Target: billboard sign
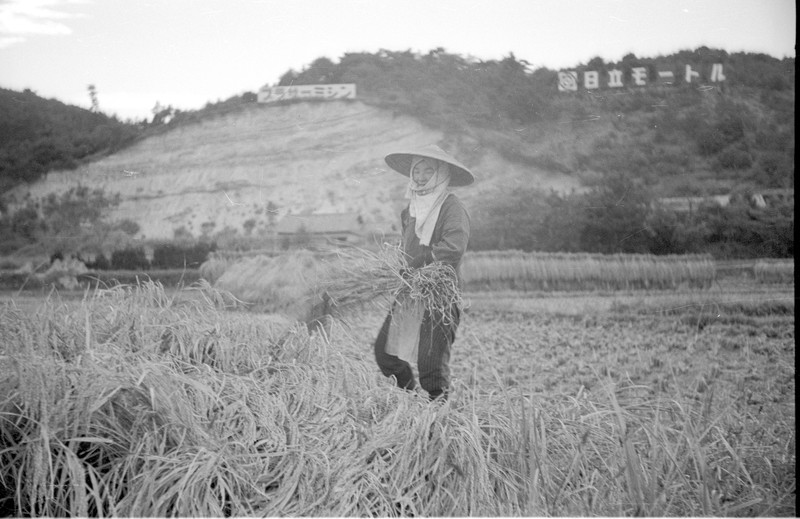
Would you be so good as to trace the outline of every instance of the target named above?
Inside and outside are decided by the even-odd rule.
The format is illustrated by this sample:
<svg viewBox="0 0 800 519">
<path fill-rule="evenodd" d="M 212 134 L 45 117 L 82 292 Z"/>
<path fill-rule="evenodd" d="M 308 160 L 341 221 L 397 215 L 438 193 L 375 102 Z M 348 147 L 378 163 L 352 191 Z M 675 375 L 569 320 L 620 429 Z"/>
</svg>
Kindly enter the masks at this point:
<svg viewBox="0 0 800 519">
<path fill-rule="evenodd" d="M 266 103 L 298 99 L 356 99 L 356 84 L 322 84 L 320 85 L 301 85 L 262 87 L 257 94 L 259 103 Z"/>
<path fill-rule="evenodd" d="M 574 70 L 558 71 L 558 91 L 563 92 L 575 92 L 581 89 L 590 91 L 604 88 L 613 89 L 627 86 L 640 87 L 646 87 L 652 85 L 664 86 L 675 85 L 680 82 L 689 85 L 701 82 L 700 71 L 687 64 L 678 74 L 671 70 L 656 70 L 653 76 L 646 67 L 631 67 L 629 77 L 624 77 L 623 70 L 615 69 L 602 72 L 593 70 L 587 70 L 580 73 Z M 713 83 L 720 83 L 726 80 L 722 63 L 714 63 L 704 78 Z"/>
</svg>

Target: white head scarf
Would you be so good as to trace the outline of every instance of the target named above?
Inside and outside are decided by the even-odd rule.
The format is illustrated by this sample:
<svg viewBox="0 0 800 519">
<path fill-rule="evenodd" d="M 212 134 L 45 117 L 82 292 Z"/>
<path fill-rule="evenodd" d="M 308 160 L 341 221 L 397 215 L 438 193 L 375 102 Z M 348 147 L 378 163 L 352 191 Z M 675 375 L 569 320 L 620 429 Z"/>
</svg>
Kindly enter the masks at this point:
<svg viewBox="0 0 800 519">
<path fill-rule="evenodd" d="M 409 182 L 405 197 L 410 200 L 409 206 L 410 216 L 415 217 L 415 233 L 419 239 L 421 245 L 429 245 L 443 203 L 449 193 L 450 172 L 448 163 L 429 158 L 415 157 L 412 161 L 409 176 Z M 413 179 L 413 168 L 422 161 L 427 161 L 435 167 L 436 172 L 424 186 L 417 186 Z"/>
</svg>

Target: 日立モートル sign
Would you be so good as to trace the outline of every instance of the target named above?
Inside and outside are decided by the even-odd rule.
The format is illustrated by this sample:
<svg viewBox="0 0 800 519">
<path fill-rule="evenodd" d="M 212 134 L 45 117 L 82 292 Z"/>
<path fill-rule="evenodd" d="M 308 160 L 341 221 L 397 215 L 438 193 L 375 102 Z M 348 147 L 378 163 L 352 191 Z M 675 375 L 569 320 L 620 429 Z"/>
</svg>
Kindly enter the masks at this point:
<svg viewBox="0 0 800 519">
<path fill-rule="evenodd" d="M 673 70 L 659 70 L 652 67 L 639 66 L 630 68 L 629 75 L 619 68 L 615 68 L 601 72 L 596 70 L 585 70 L 581 72 L 574 70 L 558 71 L 558 91 L 563 92 L 574 92 L 580 89 L 591 90 L 597 90 L 602 88 L 645 87 L 652 85 L 667 86 L 681 84 L 689 85 L 703 81 L 714 83 L 720 83 L 726 80 L 722 63 L 713 63 L 708 71 L 704 71 L 687 64 L 678 74 Z"/>
</svg>

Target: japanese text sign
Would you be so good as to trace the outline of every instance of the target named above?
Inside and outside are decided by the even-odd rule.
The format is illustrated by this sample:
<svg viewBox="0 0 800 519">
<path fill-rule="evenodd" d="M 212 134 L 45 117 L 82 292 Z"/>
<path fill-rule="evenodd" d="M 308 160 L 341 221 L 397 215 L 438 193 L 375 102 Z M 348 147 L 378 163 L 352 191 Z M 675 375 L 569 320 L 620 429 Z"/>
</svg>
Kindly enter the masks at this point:
<svg viewBox="0 0 800 519">
<path fill-rule="evenodd" d="M 265 103 L 297 99 L 313 98 L 316 99 L 354 99 L 356 96 L 356 84 L 323 84 L 319 85 L 276 86 L 272 87 L 266 86 L 261 88 L 258 93 L 258 103 Z"/>
<path fill-rule="evenodd" d="M 601 72 L 594 70 L 587 70 L 582 72 L 582 82 L 578 71 L 558 71 L 558 91 L 563 92 L 575 92 L 581 87 L 586 90 L 596 90 L 602 88 L 621 88 L 625 86 L 644 87 L 651 85 L 658 85 L 662 86 L 675 85 L 680 79 L 685 84 L 690 85 L 694 82 L 700 82 L 700 71 L 687 64 L 682 71 L 682 75 L 677 75 L 671 70 L 657 70 L 654 76 L 649 75 L 647 67 L 632 67 L 625 78 L 622 69 L 613 69 Z M 713 63 L 707 78 L 712 83 L 719 83 L 726 80 L 722 63 Z"/>
</svg>

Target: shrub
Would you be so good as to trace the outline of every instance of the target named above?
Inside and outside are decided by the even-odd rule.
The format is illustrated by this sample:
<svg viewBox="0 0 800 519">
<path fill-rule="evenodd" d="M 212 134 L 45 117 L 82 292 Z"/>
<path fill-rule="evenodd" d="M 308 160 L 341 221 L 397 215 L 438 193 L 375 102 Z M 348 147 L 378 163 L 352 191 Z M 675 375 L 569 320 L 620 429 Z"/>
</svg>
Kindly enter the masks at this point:
<svg viewBox="0 0 800 519">
<path fill-rule="evenodd" d="M 38 277 L 29 272 L 18 272 L 0 271 L 0 289 L 5 290 L 20 290 L 24 288 L 27 289 L 41 289 L 44 285 L 42 280 Z"/>
<path fill-rule="evenodd" d="M 209 253 L 216 250 L 216 244 L 205 242 L 199 242 L 188 246 L 183 246 L 171 243 L 160 244 L 155 247 L 153 256 L 152 267 L 162 269 L 198 268 L 207 258 Z"/>
<path fill-rule="evenodd" d="M 115 224 L 115 228 L 121 231 L 130 236 L 137 234 L 140 230 L 140 225 L 136 222 L 129 219 L 125 219 Z"/>
<path fill-rule="evenodd" d="M 728 207 L 708 207 L 699 212 L 708 225 L 707 244 L 717 257 L 745 258 L 764 257 L 793 257 L 793 230 L 794 222 L 793 215 L 787 214 L 785 210 L 754 209 L 747 206 L 732 205 Z"/>
<path fill-rule="evenodd" d="M 109 270 L 111 267 L 111 263 L 107 257 L 104 254 L 100 253 L 92 260 L 84 259 L 80 258 L 84 263 L 88 269 L 93 270 Z"/>
<path fill-rule="evenodd" d="M 184 226 L 180 226 L 180 227 L 173 229 L 173 238 L 178 241 L 190 241 L 194 239 L 193 234 Z"/>
<path fill-rule="evenodd" d="M 244 222 L 243 227 L 245 231 L 246 235 L 250 235 L 255 227 L 257 223 L 255 219 L 251 218 Z"/>
<path fill-rule="evenodd" d="M 0 228 L 0 254 L 10 254 L 30 244 L 30 241 L 12 232 L 5 228 Z"/>
<path fill-rule="evenodd" d="M 144 270 L 150 267 L 144 251 L 140 246 L 136 248 L 128 248 L 114 251 L 111 258 L 111 268 L 118 270 Z"/>
<path fill-rule="evenodd" d="M 695 140 L 698 150 L 701 155 L 708 156 L 713 155 L 721 151 L 728 144 L 723 134 L 722 134 L 711 127 L 706 126 L 697 131 Z"/>
<path fill-rule="evenodd" d="M 753 174 L 753 179 L 757 184 L 772 188 L 788 187 L 793 185 L 794 167 L 792 156 L 788 154 L 774 151 L 759 152 Z"/>
<path fill-rule="evenodd" d="M 732 169 L 739 170 L 746 169 L 752 166 L 753 162 L 751 154 L 745 149 L 739 146 L 730 146 L 721 152 L 718 157 L 719 164 L 726 169 Z"/>
<path fill-rule="evenodd" d="M 21 238 L 30 242 L 35 240 L 37 233 L 43 229 L 43 223 L 39 216 L 38 212 L 34 206 L 29 202 L 26 206 L 16 211 L 11 218 L 10 226 L 12 232 Z"/>
</svg>

